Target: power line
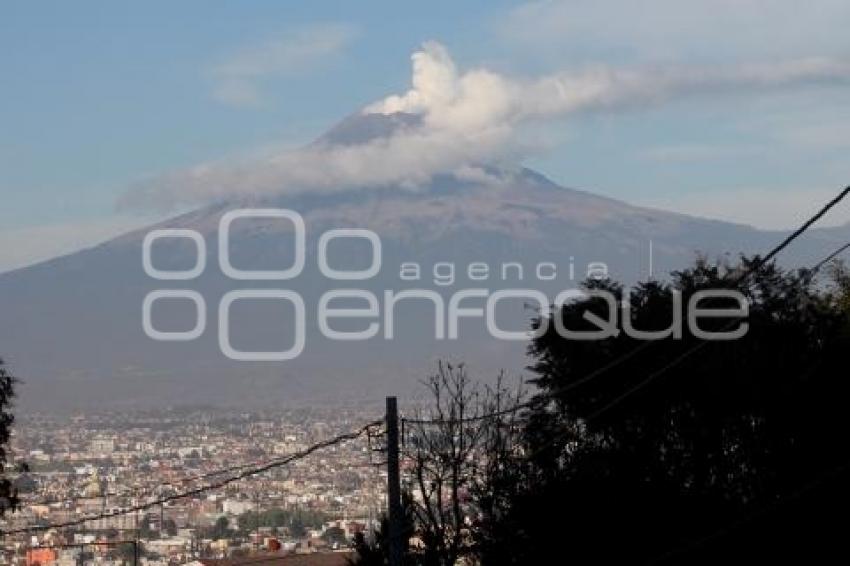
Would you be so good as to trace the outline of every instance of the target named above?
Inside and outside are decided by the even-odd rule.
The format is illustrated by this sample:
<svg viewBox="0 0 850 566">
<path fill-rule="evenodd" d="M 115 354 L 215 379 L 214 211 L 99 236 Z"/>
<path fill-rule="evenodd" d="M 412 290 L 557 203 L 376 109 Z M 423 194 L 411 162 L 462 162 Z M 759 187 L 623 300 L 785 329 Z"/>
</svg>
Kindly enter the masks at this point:
<svg viewBox="0 0 850 566">
<path fill-rule="evenodd" d="M 475 422 L 511 414 L 565 394 L 595 379 L 653 346 L 658 341 L 645 341 L 627 352 L 573 382 L 506 409 L 488 414 L 475 416 L 457 420 L 434 419 L 404 419 L 404 422 L 416 424 L 444 424 L 448 422 Z M 739 285 L 774 258 L 850 193 L 850 186 L 847 186 L 835 197 L 828 202 L 803 224 L 768 252 L 765 256 L 760 258 L 732 280 L 733 285 Z M 588 421 L 597 418 L 668 371 L 705 347 L 708 341 L 701 341 L 684 352 L 660 369 L 653 372 L 646 378 L 589 416 Z M 850 247 L 849 242 L 813 266 L 812 272 L 816 272 L 823 265 Z M 735 325 L 738 321 L 732 321 L 723 328 L 728 329 Z"/>
<path fill-rule="evenodd" d="M 131 489 L 118 492 L 109 492 L 103 495 L 97 496 L 88 496 L 84 495 L 59 499 L 46 499 L 35 501 L 21 501 L 21 504 L 29 506 L 48 505 L 59 503 L 72 503 L 77 501 L 96 500 L 106 497 L 116 497 L 139 496 L 138 491 L 143 490 L 142 496 L 151 494 L 155 491 L 170 487 L 177 487 L 178 485 L 209 478 L 228 473 L 241 470 L 253 466 L 259 466 L 269 462 L 273 462 L 277 460 L 275 459 L 252 463 L 235 465 L 216 469 L 211 471 L 179 478 L 175 480 L 167 481 L 151 486 L 146 486 L 142 488 Z"/>
<path fill-rule="evenodd" d="M 751 275 L 759 270 L 782 251 L 850 193 L 850 186 L 847 186 L 835 197 L 827 203 L 813 216 L 776 246 L 762 258 L 758 258 L 752 265 L 733 280 L 734 285 L 740 285 Z M 684 360 L 691 355 L 702 349 L 708 342 L 702 341 L 688 350 L 662 369 L 655 372 L 635 387 L 620 396 L 601 410 L 593 414 L 594 418 L 629 396 Z M 569 389 L 588 381 L 629 359 L 639 352 L 651 347 L 656 341 L 647 341 L 619 358 L 577 381 L 570 384 Z M 835 255 L 833 255 L 816 266 L 818 268 Z M 846 248 L 833 252 L 837 255 Z M 735 321 L 726 327 L 734 326 Z M 553 395 L 557 392 L 553 392 L 549 395 Z"/>
<path fill-rule="evenodd" d="M 610 402 L 589 416 L 587 420 L 593 420 L 609 410 L 634 393 L 683 361 L 688 357 L 696 353 L 710 343 L 709 341 L 701 341 L 661 368 L 652 373 L 645 379 Z M 850 247 L 850 242 L 840 247 L 820 261 L 808 271 L 810 277 L 816 273 L 824 265 Z M 731 329 L 737 321 L 733 321 L 723 327 L 723 331 Z"/>
<path fill-rule="evenodd" d="M 686 556 L 688 552 L 699 548 L 710 542 L 732 533 L 736 530 L 742 528 L 767 515 L 778 510 L 792 501 L 800 499 L 829 481 L 833 480 L 850 469 L 850 461 L 844 463 L 827 470 L 808 482 L 798 489 L 791 493 L 772 500 L 765 505 L 750 512 L 732 523 L 695 540 L 684 546 L 672 550 L 652 560 L 647 564 L 660 564 L 678 556 Z"/>
<path fill-rule="evenodd" d="M 710 341 L 702 341 L 683 353 L 660 369 L 653 372 L 646 378 L 586 418 L 587 421 L 594 420 L 689 357 L 699 351 L 707 345 Z M 538 400 L 542 401 L 551 400 L 557 395 L 562 395 L 591 380 L 649 347 L 653 342 L 644 343 L 611 362 L 593 371 L 580 379 L 562 387 L 550 391 L 543 395 L 538 395 Z M 850 185 L 835 198 L 828 203 L 814 216 L 802 226 L 769 252 L 766 258 L 773 258 L 782 250 L 850 192 Z M 812 268 L 811 273 L 815 272 L 826 263 L 850 247 L 849 242 L 828 255 Z M 740 284 L 747 277 L 765 265 L 767 261 L 763 260 L 755 263 L 751 268 L 740 275 L 736 280 L 736 284 Z M 530 457 L 538 454 L 559 440 L 557 434 L 536 448 Z M 522 409 L 535 403 L 534 399 L 511 408 L 512 409 Z M 725 326 L 724 330 L 730 329 L 738 323 L 733 320 Z"/>
<path fill-rule="evenodd" d="M 382 424 L 384 420 L 375 420 L 355 430 L 312 445 L 287 457 L 245 470 L 238 474 L 207 485 L 157 499 L 146 503 L 63 522 L 44 525 L 37 525 L 6 531 L 0 531 L 0 535 L 10 535 L 76 526 L 84 523 L 139 512 L 172 501 L 194 496 L 199 494 L 218 489 L 232 483 L 290 463 L 304 458 L 319 450 L 347 441 L 356 439 L 366 433 L 372 428 Z"/>
<path fill-rule="evenodd" d="M 410 424 L 429 425 L 440 425 L 448 423 L 455 424 L 460 424 L 477 422 L 491 419 L 515 413 L 534 404 L 533 400 L 517 404 L 505 409 L 481 415 L 474 415 L 469 417 L 457 418 L 442 418 L 430 419 L 408 418 L 400 418 L 402 422 Z"/>
<path fill-rule="evenodd" d="M 817 273 L 821 267 L 836 257 L 844 251 L 850 248 L 850 241 L 840 247 L 816 264 L 810 271 L 811 275 L 813 275 Z"/>
<path fill-rule="evenodd" d="M 503 410 L 484 415 L 477 415 L 463 420 L 463 422 L 473 422 L 502 416 L 513 413 L 541 402 L 549 401 L 574 389 L 602 375 L 652 346 L 655 342 L 647 341 L 576 381 L 533 398 L 528 401 Z M 739 285 L 763 267 L 838 203 L 850 192 L 850 185 L 838 195 L 821 208 L 818 212 L 764 256 L 758 259 L 732 281 L 735 286 Z M 587 417 L 587 421 L 594 420 L 613 408 L 675 367 L 691 356 L 703 349 L 710 342 L 703 340 L 696 344 L 656 371 Z M 814 275 L 822 266 L 842 252 L 850 247 L 849 242 L 836 250 L 815 265 L 809 273 Z M 557 441 L 559 435 L 555 435 L 534 450 L 534 454 L 538 454 Z M 441 419 L 434 420 L 410 419 L 406 421 L 418 424 L 443 424 L 448 421 Z M 724 329 L 730 329 L 737 324 L 738 320 L 731 320 Z"/>
<path fill-rule="evenodd" d="M 838 195 L 823 206 L 819 211 L 768 253 L 764 258 L 760 258 L 751 266 L 735 279 L 734 283 L 738 285 L 745 281 L 749 276 L 756 272 L 790 244 L 850 193 L 850 186 L 846 186 Z M 645 379 L 590 415 L 588 421 L 597 418 L 617 405 L 668 371 L 681 363 L 686 359 L 704 348 L 710 342 L 703 340 L 682 353 L 660 369 L 653 372 Z M 737 321 L 733 321 L 723 328 L 728 329 L 735 325 Z M 654 342 L 647 342 L 643 344 L 651 344 Z M 833 253 L 839 254 L 841 250 Z M 824 263 L 820 262 L 817 267 Z"/>
<path fill-rule="evenodd" d="M 590 414 L 586 419 L 588 421 L 594 420 L 620 403 L 662 375 L 705 347 L 710 342 L 704 340 L 699 342 L 675 358 L 670 362 L 661 368 L 653 372 L 646 378 L 611 401 L 596 411 Z M 727 330 L 736 324 L 735 320 L 731 323 L 723 327 Z"/>
<path fill-rule="evenodd" d="M 791 234 L 762 259 L 758 268 L 774 257 L 804 232 L 827 213 L 827 212 L 841 201 L 850 191 L 850 186 L 847 186 L 834 198 L 825 205 L 813 216 L 808 220 L 799 228 Z"/>
<path fill-rule="evenodd" d="M 290 456 L 245 470 L 250 465 L 238 465 L 161 484 L 157 487 L 170 486 L 215 476 L 234 471 L 243 470 L 238 474 L 210 484 L 129 507 L 60 523 L 32 526 L 3 532 L 4 535 L 33 532 L 79 525 L 87 522 L 139 512 L 175 500 L 182 499 L 220 488 L 237 481 L 304 458 L 316 451 L 345 441 L 355 439 L 384 421 L 376 420 L 351 433 L 343 434 L 311 446 Z M 405 422 L 420 424 L 438 424 L 448 422 L 473 422 L 505 416 L 539 403 L 544 399 L 552 400 L 555 395 L 560 395 L 588 382 L 616 367 L 653 345 L 655 341 L 647 341 L 576 381 L 530 400 L 496 412 L 460 419 L 438 420 L 404 419 Z M 818 212 L 771 250 L 767 255 L 758 259 L 734 280 L 736 286 L 769 262 L 850 193 L 850 185 L 838 195 L 821 208 Z M 592 420 L 612 408 L 703 348 L 708 342 L 702 341 L 693 346 L 591 415 L 587 420 Z M 850 247 L 849 242 L 817 264 L 812 271 L 817 271 L 822 265 Z"/>
<path fill-rule="evenodd" d="M 46 499 L 34 501 L 21 501 L 21 504 L 29 506 L 46 505 L 61 503 L 71 503 L 79 501 L 96 500 L 106 497 L 113 497 L 140 496 L 139 491 L 142 491 L 141 496 L 151 494 L 155 491 L 170 487 L 176 487 L 179 485 L 220 475 L 241 470 L 253 466 L 258 466 L 270 461 L 235 465 L 216 469 L 209 472 L 187 476 L 174 480 L 161 482 L 155 485 L 115 492 L 108 492 L 102 495 L 84 495 L 59 499 Z"/>
</svg>

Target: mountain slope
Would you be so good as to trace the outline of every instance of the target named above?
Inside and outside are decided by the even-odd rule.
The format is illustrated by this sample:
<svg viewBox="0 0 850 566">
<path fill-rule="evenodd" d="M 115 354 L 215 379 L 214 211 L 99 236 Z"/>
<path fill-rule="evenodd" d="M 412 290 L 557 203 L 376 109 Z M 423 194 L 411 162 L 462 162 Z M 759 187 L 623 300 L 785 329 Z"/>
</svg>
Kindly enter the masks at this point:
<svg viewBox="0 0 850 566">
<path fill-rule="evenodd" d="M 0 276 L 0 352 L 24 379 L 19 403 L 26 408 L 65 409 L 92 406 L 126 406 L 199 403 L 253 405 L 359 399 L 375 400 L 387 394 L 406 394 L 439 357 L 467 361 L 479 376 L 492 375 L 501 367 L 518 374 L 525 365 L 524 343 L 497 341 L 486 334 L 482 320 L 468 319 L 460 323 L 460 340 L 435 340 L 435 309 L 424 301 L 400 305 L 394 318 L 394 340 L 375 338 L 365 342 L 333 342 L 318 334 L 315 310 L 322 292 L 341 287 L 371 290 L 384 308 L 383 291 L 420 288 L 438 291 L 447 302 L 453 293 L 465 288 L 534 288 L 552 298 L 560 290 L 577 287 L 591 262 L 605 262 L 614 277 L 628 282 L 647 277 L 649 266 L 649 247 L 652 240 L 655 275 L 686 266 L 700 253 L 713 257 L 765 251 L 781 239 L 782 234 L 634 206 L 619 201 L 560 187 L 533 171 L 508 172 L 494 168 L 479 168 L 476 175 L 445 175 L 416 190 L 389 188 L 320 195 L 307 194 L 219 203 L 162 223 L 159 227 L 188 228 L 202 233 L 207 247 L 207 270 L 192 281 L 155 281 L 142 268 L 142 242 L 148 230 L 135 231 L 96 247 Z M 291 281 L 254 282 L 230 280 L 218 266 L 217 227 L 225 211 L 245 206 L 290 208 L 303 215 L 307 229 L 305 272 Z M 298 291 L 306 304 L 306 346 L 301 356 L 287 362 L 238 362 L 227 359 L 218 348 L 218 301 L 227 291 L 245 288 L 272 288 Z M 318 271 L 316 256 L 319 234 L 333 228 L 369 228 L 380 236 L 383 247 L 381 273 L 366 281 L 331 282 Z M 158 342 L 146 337 L 142 328 L 142 304 L 146 293 L 159 288 L 196 290 L 206 299 L 207 328 L 199 339 L 187 342 Z M 291 231 L 284 223 L 266 220 L 234 223 L 230 243 L 232 262 L 242 269 L 270 269 L 289 262 Z M 233 346 L 244 349 L 278 349 L 292 341 L 291 312 L 278 303 L 242 303 L 232 314 Z M 850 238 L 850 227 L 811 231 L 782 256 L 786 265 L 804 265 L 815 261 Z M 170 239 L 153 247 L 158 269 L 184 269 L 194 264 L 194 244 L 184 239 Z M 190 303 L 172 301 L 153 311 L 157 329 L 189 329 L 195 320 Z M 362 242 L 337 242 L 329 254 L 335 267 L 355 269 L 368 264 L 370 256 Z M 363 136 L 386 135 L 381 123 L 364 127 L 345 123 L 317 143 L 359 143 Z M 522 329 L 532 315 L 518 300 L 500 312 L 499 325 Z M 412 261 L 420 265 L 423 275 L 419 281 L 402 281 L 400 267 Z M 469 280 L 468 265 L 484 263 L 491 273 L 487 281 Z M 539 263 L 556 264 L 558 277 L 550 281 L 534 276 Z M 443 285 L 448 268 L 455 265 L 455 282 Z M 466 307 L 483 306 L 471 299 Z M 522 280 L 514 264 L 523 266 Z"/>
</svg>

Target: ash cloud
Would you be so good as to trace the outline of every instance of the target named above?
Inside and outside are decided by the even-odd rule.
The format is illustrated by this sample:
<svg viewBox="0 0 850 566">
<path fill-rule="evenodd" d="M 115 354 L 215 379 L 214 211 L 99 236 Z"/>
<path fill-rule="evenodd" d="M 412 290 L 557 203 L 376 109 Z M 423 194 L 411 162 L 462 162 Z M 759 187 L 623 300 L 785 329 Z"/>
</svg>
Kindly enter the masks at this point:
<svg viewBox="0 0 850 566">
<path fill-rule="evenodd" d="M 167 208 L 232 198 L 307 192 L 332 192 L 382 187 L 398 187 L 409 190 L 425 187 L 434 175 L 464 171 L 483 165 L 517 166 L 537 148 L 524 135 L 538 123 L 579 113 L 640 108 L 659 105 L 677 98 L 730 93 L 765 92 L 811 85 L 846 85 L 850 80 L 850 61 L 830 58 L 793 59 L 728 66 L 690 66 L 615 68 L 600 66 L 537 77 L 512 77 L 483 68 L 459 70 L 445 46 L 429 41 L 413 54 L 411 86 L 406 92 L 390 95 L 362 109 L 361 115 L 417 115 L 417 120 L 398 121 L 404 125 L 376 137 L 365 137 L 361 143 L 316 143 L 300 149 L 273 151 L 247 159 L 208 163 L 156 177 L 130 190 L 121 200 L 120 207 Z"/>
</svg>

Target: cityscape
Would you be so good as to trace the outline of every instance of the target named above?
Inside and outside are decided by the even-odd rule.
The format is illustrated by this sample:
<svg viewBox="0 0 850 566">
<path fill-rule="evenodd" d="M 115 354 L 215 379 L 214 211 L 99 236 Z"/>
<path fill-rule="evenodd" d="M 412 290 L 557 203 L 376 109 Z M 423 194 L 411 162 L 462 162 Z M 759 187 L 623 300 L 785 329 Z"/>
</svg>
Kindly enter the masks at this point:
<svg viewBox="0 0 850 566">
<path fill-rule="evenodd" d="M 850 563 L 847 539 L 850 492 L 847 355 L 850 350 L 850 14 L 849 0 L 432 0 L 421 2 L 147 0 L 143 2 L 5 0 L 0 18 L 0 566 L 689 566 Z"/>
<path fill-rule="evenodd" d="M 283 459 L 359 423 L 367 409 L 341 408 L 296 409 L 259 413 L 199 408 L 78 414 L 64 418 L 46 415 L 29 415 L 18 424 L 11 445 L 13 460 L 27 462 L 29 469 L 15 479 L 21 497 L 20 510 L 5 517 L 3 530 L 7 532 L 22 526 L 63 523 L 133 507 L 155 499 L 204 486 L 243 468 Z M 354 535 L 372 529 L 386 504 L 386 471 L 380 467 L 380 438 L 359 439 L 333 446 L 309 458 L 194 496 L 175 500 L 141 511 L 88 521 L 67 528 L 5 535 L 5 563 L 27 565 L 52 563 L 75 566 L 87 552 L 101 564 L 122 564 L 129 549 L 119 541 L 138 540 L 141 564 L 180 564 L 203 558 L 233 557 L 262 551 L 285 551 L 297 554 L 347 550 Z"/>
</svg>

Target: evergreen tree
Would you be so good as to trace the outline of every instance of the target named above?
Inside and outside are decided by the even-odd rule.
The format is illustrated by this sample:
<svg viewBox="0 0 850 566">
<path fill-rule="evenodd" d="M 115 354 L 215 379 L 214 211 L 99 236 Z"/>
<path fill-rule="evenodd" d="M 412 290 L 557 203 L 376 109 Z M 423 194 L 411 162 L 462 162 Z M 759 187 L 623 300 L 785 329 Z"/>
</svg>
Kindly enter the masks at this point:
<svg viewBox="0 0 850 566">
<path fill-rule="evenodd" d="M 674 273 L 670 282 L 647 281 L 629 292 L 633 327 L 645 330 L 662 330 L 671 324 L 674 294 L 681 293 L 683 306 L 700 289 L 737 289 L 749 304 L 748 332 L 738 340 L 703 343 L 685 326 L 681 340 L 667 339 L 647 344 L 623 332 L 602 340 L 582 341 L 563 338 L 552 324 L 530 347 L 540 400 L 526 416 L 523 465 L 509 469 L 507 480 L 518 486 L 498 514 L 490 517 L 488 545 L 481 547 L 484 564 L 544 563 L 554 549 L 571 563 L 640 563 L 663 558 L 686 563 L 710 562 L 733 556 L 763 562 L 768 535 L 776 558 L 797 557 L 808 560 L 821 548 L 838 545 L 830 534 L 837 526 L 826 511 L 840 511 L 849 500 L 846 486 L 850 464 L 844 404 L 850 390 L 845 367 L 850 344 L 846 277 L 831 291 L 819 287 L 810 272 L 785 272 L 771 263 L 743 278 L 759 261 L 745 258 L 735 267 L 698 262 L 692 269 Z M 609 320 L 608 302 L 594 295 L 553 312 L 571 330 L 593 330 L 585 311 Z M 625 290 L 613 281 L 590 281 L 588 289 L 603 289 L 622 299 Z M 729 319 L 700 320 L 703 329 L 729 329 Z M 733 307 L 731 303 L 716 299 L 711 307 Z M 601 367 L 609 367 L 591 380 L 583 379 Z"/>
<path fill-rule="evenodd" d="M 16 485 L 7 476 L 10 466 L 8 460 L 8 448 L 14 416 L 11 411 L 12 401 L 15 393 L 14 388 L 17 380 L 6 368 L 2 359 L 0 359 L 0 516 L 17 506 L 18 500 Z M 18 471 L 26 471 L 26 465 L 20 465 Z"/>
</svg>

